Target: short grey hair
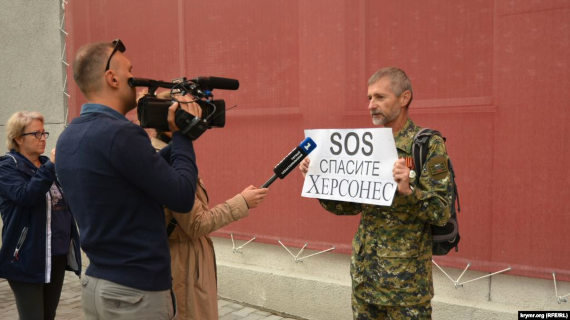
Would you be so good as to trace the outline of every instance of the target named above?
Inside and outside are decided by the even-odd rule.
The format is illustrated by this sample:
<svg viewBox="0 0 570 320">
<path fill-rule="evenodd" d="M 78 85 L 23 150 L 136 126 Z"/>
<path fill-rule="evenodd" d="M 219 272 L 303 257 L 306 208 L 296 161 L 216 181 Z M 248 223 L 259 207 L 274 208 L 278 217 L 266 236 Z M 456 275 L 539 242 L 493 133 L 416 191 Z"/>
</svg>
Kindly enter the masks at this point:
<svg viewBox="0 0 570 320">
<path fill-rule="evenodd" d="M 19 146 L 15 139 L 19 137 L 23 134 L 26 127 L 34 120 L 38 120 L 44 123 L 44 119 L 43 115 L 38 112 L 32 111 L 18 111 L 11 116 L 8 120 L 6 126 L 6 144 L 8 151 L 14 150 L 19 152 Z"/>
<path fill-rule="evenodd" d="M 399 97 L 401 94 L 407 90 L 409 90 L 411 94 L 410 102 L 407 104 L 409 105 L 413 97 L 413 92 L 411 82 L 405 72 L 399 68 L 395 67 L 386 67 L 377 71 L 369 78 L 368 82 L 368 86 L 372 85 L 381 79 L 385 77 L 389 77 L 391 84 L 391 88 L 394 94 Z"/>
<path fill-rule="evenodd" d="M 86 96 L 100 89 L 101 85 L 101 79 L 105 72 L 105 63 L 109 57 L 109 50 L 113 48 L 112 42 L 99 42 L 85 45 L 78 49 L 73 64 L 73 76 L 75 81 L 82 93 Z"/>
</svg>

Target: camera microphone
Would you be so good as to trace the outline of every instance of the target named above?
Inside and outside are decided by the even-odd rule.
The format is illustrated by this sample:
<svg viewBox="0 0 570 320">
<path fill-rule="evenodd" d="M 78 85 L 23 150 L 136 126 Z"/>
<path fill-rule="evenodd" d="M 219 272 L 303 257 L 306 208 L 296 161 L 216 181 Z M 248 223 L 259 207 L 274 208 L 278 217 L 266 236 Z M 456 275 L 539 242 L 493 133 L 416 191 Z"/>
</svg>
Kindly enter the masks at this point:
<svg viewBox="0 0 570 320">
<path fill-rule="evenodd" d="M 218 77 L 200 77 L 190 80 L 190 81 L 194 83 L 199 87 L 205 90 L 221 89 L 226 90 L 237 90 L 239 87 L 239 81 L 235 79 L 226 78 Z M 160 87 L 165 88 L 172 88 L 179 87 L 184 84 L 185 80 L 181 82 L 168 82 L 157 80 L 142 78 L 136 78 L 132 77 L 127 80 L 130 87 L 137 87 L 142 86 L 152 88 L 156 88 Z"/>
<path fill-rule="evenodd" d="M 200 77 L 190 80 L 200 86 L 200 87 L 211 90 L 214 89 L 233 90 L 237 90 L 239 87 L 239 81 L 235 79 L 218 77 Z"/>
<path fill-rule="evenodd" d="M 267 181 L 265 183 L 261 188 L 266 188 L 274 182 L 278 176 L 281 180 L 294 169 L 306 156 L 316 148 L 316 143 L 309 137 L 304 140 L 274 167 L 274 175 Z"/>
<path fill-rule="evenodd" d="M 132 77 L 128 79 L 128 83 L 130 87 L 137 87 L 142 86 L 152 88 L 156 88 L 160 87 L 165 88 L 172 88 L 180 85 L 178 83 L 168 82 L 156 80 L 141 78 L 136 78 Z"/>
</svg>

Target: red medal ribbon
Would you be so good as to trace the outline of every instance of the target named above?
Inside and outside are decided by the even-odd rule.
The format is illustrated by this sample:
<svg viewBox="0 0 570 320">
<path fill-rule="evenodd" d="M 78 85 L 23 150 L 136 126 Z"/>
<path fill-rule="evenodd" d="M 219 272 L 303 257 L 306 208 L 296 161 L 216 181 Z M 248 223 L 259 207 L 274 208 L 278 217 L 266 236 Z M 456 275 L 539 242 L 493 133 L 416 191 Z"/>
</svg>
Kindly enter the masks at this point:
<svg viewBox="0 0 570 320">
<path fill-rule="evenodd" d="M 411 170 L 415 169 L 414 168 L 414 162 L 412 157 L 411 156 L 407 156 L 406 158 L 405 156 L 406 166 L 407 167 Z"/>
</svg>

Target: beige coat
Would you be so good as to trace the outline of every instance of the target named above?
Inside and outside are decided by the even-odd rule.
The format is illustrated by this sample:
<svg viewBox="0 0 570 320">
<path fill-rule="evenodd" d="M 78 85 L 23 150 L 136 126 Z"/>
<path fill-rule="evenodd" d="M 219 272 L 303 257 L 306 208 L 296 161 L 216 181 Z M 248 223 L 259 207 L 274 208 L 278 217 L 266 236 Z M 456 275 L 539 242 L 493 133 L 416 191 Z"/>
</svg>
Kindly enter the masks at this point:
<svg viewBox="0 0 570 320">
<path fill-rule="evenodd" d="M 195 203 L 191 212 L 187 214 L 174 213 L 166 208 L 165 213 L 167 226 L 173 215 L 178 224 L 169 237 L 169 242 L 172 264 L 173 288 L 176 295 L 178 310 L 178 319 L 218 320 L 217 293 L 217 280 L 214 248 L 211 239 L 206 235 L 232 222 L 240 219 L 248 215 L 248 208 L 244 198 L 239 194 L 221 204 L 209 209 L 208 204 L 208 198 L 203 181 L 198 179 Z"/>
</svg>

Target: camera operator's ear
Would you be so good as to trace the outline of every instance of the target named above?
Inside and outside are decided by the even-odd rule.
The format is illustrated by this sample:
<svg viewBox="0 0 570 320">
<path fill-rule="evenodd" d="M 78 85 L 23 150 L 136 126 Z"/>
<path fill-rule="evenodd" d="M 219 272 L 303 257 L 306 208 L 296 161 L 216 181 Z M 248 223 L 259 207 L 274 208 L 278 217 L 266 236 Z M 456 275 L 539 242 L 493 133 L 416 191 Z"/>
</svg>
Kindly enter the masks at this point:
<svg viewBox="0 0 570 320">
<path fill-rule="evenodd" d="M 119 83 L 113 70 L 107 70 L 104 76 L 105 80 L 108 85 L 113 87 L 117 87 Z"/>
</svg>

